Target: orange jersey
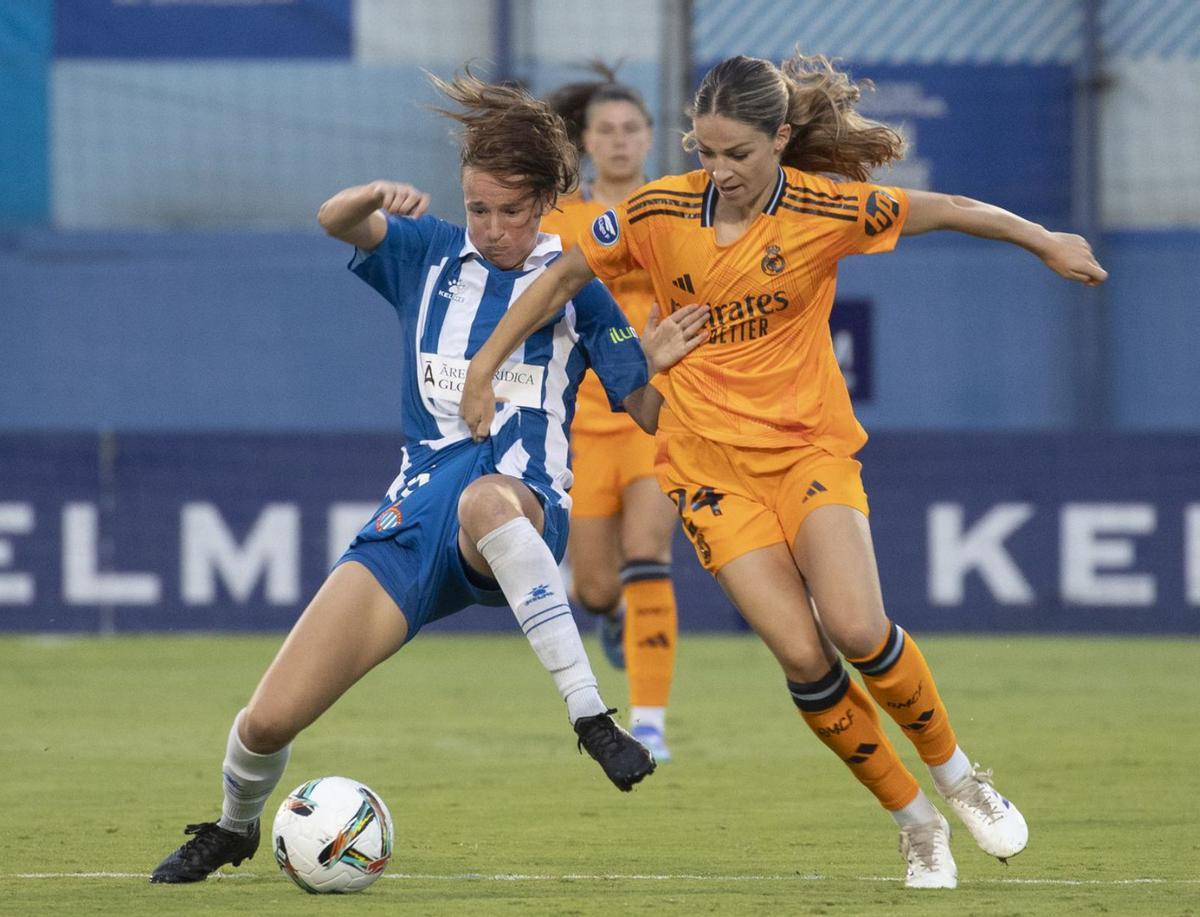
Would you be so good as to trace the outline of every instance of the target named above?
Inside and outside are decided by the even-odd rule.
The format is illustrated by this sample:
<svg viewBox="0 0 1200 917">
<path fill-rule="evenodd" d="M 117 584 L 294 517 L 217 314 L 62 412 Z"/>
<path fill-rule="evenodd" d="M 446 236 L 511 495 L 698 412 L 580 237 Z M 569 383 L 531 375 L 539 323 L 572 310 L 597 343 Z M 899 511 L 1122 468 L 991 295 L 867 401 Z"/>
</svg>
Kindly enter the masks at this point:
<svg viewBox="0 0 1200 917">
<path fill-rule="evenodd" d="M 908 196 L 900 189 L 832 179 L 782 166 L 771 198 L 744 235 L 731 245 L 718 245 L 713 226 L 718 194 L 703 170 L 650 182 L 618 207 L 600 216 L 578 242 L 594 272 L 606 282 L 640 266 L 650 273 L 657 301 L 671 311 L 693 302 L 707 303 L 712 310 L 710 339 L 668 371 L 660 431 L 687 432 L 735 446 L 781 447 L 810 443 L 838 456 L 852 455 L 866 442 L 866 434 L 853 413 L 849 395 L 835 356 L 828 323 L 834 298 L 838 260 L 847 254 L 885 252 L 894 248 L 907 214 Z"/>
<path fill-rule="evenodd" d="M 575 417 L 572 423 L 572 431 L 594 434 L 614 433 L 639 427 L 626 413 L 612 411 L 606 394 L 594 373 L 588 371 L 578 391 Z M 558 201 L 559 210 L 550 212 L 541 219 L 541 232 L 560 235 L 564 252 L 575 246 L 580 235 L 587 232 L 594 220 L 606 209 L 605 205 L 593 200 L 585 190 Z M 605 283 L 634 328 L 640 333 L 644 327 L 654 300 L 654 291 L 647 272 L 637 269 Z"/>
</svg>

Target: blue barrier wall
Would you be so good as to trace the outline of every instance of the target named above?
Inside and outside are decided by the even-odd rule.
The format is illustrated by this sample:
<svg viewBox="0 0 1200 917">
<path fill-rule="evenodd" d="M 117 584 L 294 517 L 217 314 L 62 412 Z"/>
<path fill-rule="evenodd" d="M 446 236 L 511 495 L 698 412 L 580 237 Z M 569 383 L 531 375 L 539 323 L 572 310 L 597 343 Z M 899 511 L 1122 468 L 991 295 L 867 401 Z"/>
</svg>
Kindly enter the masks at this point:
<svg viewBox="0 0 1200 917">
<path fill-rule="evenodd" d="M 49 207 L 48 146 L 48 76 L 50 68 L 49 54 L 53 38 L 53 0 L 25 0 L 0 6 L 0 111 L 4 124 L 0 130 L 0 226 L 39 225 L 46 221 Z"/>
<path fill-rule="evenodd" d="M 397 438 L 379 434 L 118 434 L 2 434 L 0 438 L 0 631 L 110 631 L 285 628 L 292 622 L 355 530 L 368 519 L 399 464 Z M 866 448 L 864 460 L 882 582 L 890 615 L 914 631 L 1200 632 L 1200 436 L 1086 436 L 965 434 L 879 434 Z M 675 572 L 684 629 L 717 630 L 739 627 L 736 614 L 680 538 Z M 446 629 L 510 629 L 508 610 L 476 609 L 437 625 Z"/>
<path fill-rule="evenodd" d="M 398 399 L 393 347 L 398 327 L 386 303 L 345 269 L 349 247 L 314 233 L 29 233 L 0 237 L 0 429 L 73 430 L 118 429 L 393 430 Z M 872 302 L 875 361 L 872 398 L 858 407 L 867 429 L 1056 429 L 1071 423 L 1071 314 L 1081 297 L 1108 296 L 1115 320 L 1112 380 L 1121 428 L 1200 429 L 1200 369 L 1189 342 L 1200 339 L 1200 310 L 1188 306 L 1194 296 L 1192 275 L 1200 234 L 1117 234 L 1107 246 L 1114 279 L 1102 295 L 1063 281 L 1023 251 L 945 234 L 903 240 L 895 254 L 852 258 L 843 263 L 838 295 Z"/>
</svg>

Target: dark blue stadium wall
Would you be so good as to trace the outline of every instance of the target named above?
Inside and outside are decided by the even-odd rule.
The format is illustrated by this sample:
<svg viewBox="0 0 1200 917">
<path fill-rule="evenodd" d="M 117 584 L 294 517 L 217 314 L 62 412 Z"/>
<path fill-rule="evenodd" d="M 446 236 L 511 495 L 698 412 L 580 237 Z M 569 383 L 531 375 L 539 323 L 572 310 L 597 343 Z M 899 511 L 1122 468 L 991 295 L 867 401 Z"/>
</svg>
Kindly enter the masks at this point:
<svg viewBox="0 0 1200 917">
<path fill-rule="evenodd" d="M 0 434 L 0 631 L 264 630 L 288 627 L 356 529 L 368 520 L 398 465 L 398 442 L 387 434 Z M 893 617 L 913 630 L 1200 633 L 1200 435 L 884 434 L 875 437 L 864 453 L 874 532 L 887 605 Z M 676 573 L 682 626 L 689 631 L 739 628 L 736 615 L 680 537 Z M 434 626 L 439 630 L 513 630 L 507 609 L 475 609 Z"/>
</svg>

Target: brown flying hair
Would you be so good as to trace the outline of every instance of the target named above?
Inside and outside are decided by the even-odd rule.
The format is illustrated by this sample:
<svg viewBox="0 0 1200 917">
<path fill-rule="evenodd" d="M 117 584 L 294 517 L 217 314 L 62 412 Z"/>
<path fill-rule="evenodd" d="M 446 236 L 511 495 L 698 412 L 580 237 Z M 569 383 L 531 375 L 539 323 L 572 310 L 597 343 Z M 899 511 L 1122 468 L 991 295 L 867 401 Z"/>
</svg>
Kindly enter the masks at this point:
<svg viewBox="0 0 1200 917">
<path fill-rule="evenodd" d="M 485 171 L 505 187 L 529 190 L 547 210 L 553 206 L 558 196 L 574 190 L 579 178 L 578 157 L 562 119 L 549 105 L 516 86 L 485 82 L 474 75 L 468 66 L 463 74 L 446 81 L 427 73 L 431 83 L 463 110 L 433 109 L 463 125 L 458 137 L 461 167 Z"/>
<path fill-rule="evenodd" d="M 779 67 L 766 60 L 743 56 L 729 58 L 708 71 L 695 95 L 690 113 L 692 118 L 713 113 L 747 124 L 771 136 L 786 122 L 792 126 L 791 138 L 781 157 L 782 164 L 808 171 L 829 173 L 860 181 L 868 180 L 873 169 L 902 159 L 905 141 L 895 129 L 860 115 L 855 109 L 863 89 L 873 89 L 869 80 L 854 82 L 823 55 L 804 55 L 798 50 Z M 684 136 L 684 148 L 693 151 L 696 146 L 693 131 Z"/>
</svg>

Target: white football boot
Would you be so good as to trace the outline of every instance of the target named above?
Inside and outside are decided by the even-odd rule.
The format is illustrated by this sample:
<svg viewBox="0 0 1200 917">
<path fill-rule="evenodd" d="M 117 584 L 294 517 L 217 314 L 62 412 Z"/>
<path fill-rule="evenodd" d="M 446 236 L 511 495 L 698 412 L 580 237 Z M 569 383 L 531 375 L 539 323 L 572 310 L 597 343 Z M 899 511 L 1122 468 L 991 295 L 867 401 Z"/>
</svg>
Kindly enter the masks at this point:
<svg viewBox="0 0 1200 917">
<path fill-rule="evenodd" d="M 950 825 L 939 812 L 937 822 L 902 828 L 899 837 L 899 848 L 907 863 L 905 886 L 909 888 L 926 889 L 954 889 L 957 885 L 957 868 L 950 849 Z"/>
<path fill-rule="evenodd" d="M 976 763 L 970 774 L 965 777 L 948 792 L 942 793 L 943 797 L 963 822 L 981 849 L 1002 861 L 1021 852 L 1027 845 L 1029 833 L 1025 819 L 1017 808 L 992 786 L 992 770 L 982 770 Z"/>
</svg>

